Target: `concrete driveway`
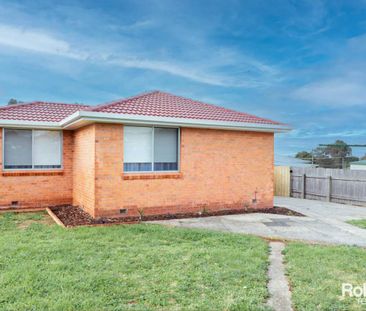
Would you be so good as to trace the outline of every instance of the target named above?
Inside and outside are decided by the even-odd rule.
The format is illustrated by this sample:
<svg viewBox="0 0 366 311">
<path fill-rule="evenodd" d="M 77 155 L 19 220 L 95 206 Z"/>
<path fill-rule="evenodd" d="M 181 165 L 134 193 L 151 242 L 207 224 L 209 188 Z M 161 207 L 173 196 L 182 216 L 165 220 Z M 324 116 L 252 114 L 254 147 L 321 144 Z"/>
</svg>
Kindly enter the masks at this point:
<svg viewBox="0 0 366 311">
<path fill-rule="evenodd" d="M 299 217 L 260 213 L 250 214 L 219 216 L 199 218 L 182 219 L 158 221 L 152 222 L 174 226 L 192 228 L 200 228 L 239 233 L 252 234 L 267 238 L 274 238 L 305 241 L 330 244 L 340 244 L 361 246 L 366 248 L 366 230 L 344 223 L 348 220 L 366 218 L 366 208 L 340 204 L 317 201 L 292 198 L 275 197 L 275 205 L 288 208 L 306 215 L 308 217 Z"/>
</svg>

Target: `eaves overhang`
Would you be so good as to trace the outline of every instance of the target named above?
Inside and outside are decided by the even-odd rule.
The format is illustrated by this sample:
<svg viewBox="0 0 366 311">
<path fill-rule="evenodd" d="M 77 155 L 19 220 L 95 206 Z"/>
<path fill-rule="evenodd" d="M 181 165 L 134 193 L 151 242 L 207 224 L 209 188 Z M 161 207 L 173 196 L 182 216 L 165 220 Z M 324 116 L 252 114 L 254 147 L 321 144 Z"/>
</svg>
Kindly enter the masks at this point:
<svg viewBox="0 0 366 311">
<path fill-rule="evenodd" d="M 94 123 L 109 123 L 135 125 L 173 126 L 199 128 L 222 129 L 229 130 L 270 132 L 275 133 L 287 132 L 291 130 L 290 126 L 283 124 L 257 123 L 222 121 L 199 119 L 175 118 L 169 117 L 123 114 L 108 113 L 89 111 L 78 111 L 59 122 L 47 122 L 12 120 L 0 120 L 0 127 L 52 129 L 57 129 L 72 130 Z"/>
<path fill-rule="evenodd" d="M 178 118 L 155 116 L 125 114 L 119 114 L 85 111 L 79 111 L 61 121 L 63 129 L 75 129 L 93 123 L 111 123 L 137 125 L 175 126 L 186 127 L 234 130 L 251 131 L 276 132 L 287 132 L 292 129 L 287 125 L 281 124 L 251 123 L 243 122 L 215 121 L 217 120 L 196 119 Z"/>
<path fill-rule="evenodd" d="M 59 122 L 50 122 L 38 121 L 18 120 L 0 120 L 0 127 L 3 128 L 15 128 L 28 129 L 26 128 L 35 129 L 51 129 L 58 130 L 62 129 L 62 127 Z"/>
</svg>

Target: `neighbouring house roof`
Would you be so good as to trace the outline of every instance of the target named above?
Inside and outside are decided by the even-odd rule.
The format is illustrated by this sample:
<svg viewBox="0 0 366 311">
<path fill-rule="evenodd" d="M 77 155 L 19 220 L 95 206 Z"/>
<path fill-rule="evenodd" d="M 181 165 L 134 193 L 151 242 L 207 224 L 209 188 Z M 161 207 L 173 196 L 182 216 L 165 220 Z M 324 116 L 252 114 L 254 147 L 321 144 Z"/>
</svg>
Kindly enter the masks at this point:
<svg viewBox="0 0 366 311">
<path fill-rule="evenodd" d="M 0 126 L 11 126 L 15 125 L 29 127 L 33 126 L 40 127 L 55 127 L 69 129 L 74 129 L 95 122 L 111 122 L 116 123 L 139 124 L 176 125 L 182 126 L 247 130 L 259 130 L 271 132 L 289 131 L 289 127 L 284 124 L 245 113 L 217 106 L 159 91 L 154 91 L 96 106 L 43 102 L 34 102 L 7 106 L 0 108 Z"/>
<path fill-rule="evenodd" d="M 276 153 L 275 154 L 274 162 L 275 166 L 281 166 L 300 167 L 315 167 L 315 165 L 311 163 L 311 161 L 299 159 L 292 156 L 283 155 Z"/>
<path fill-rule="evenodd" d="M 352 162 L 349 164 L 354 165 L 366 165 L 366 160 L 362 160 L 358 161 Z"/>
</svg>

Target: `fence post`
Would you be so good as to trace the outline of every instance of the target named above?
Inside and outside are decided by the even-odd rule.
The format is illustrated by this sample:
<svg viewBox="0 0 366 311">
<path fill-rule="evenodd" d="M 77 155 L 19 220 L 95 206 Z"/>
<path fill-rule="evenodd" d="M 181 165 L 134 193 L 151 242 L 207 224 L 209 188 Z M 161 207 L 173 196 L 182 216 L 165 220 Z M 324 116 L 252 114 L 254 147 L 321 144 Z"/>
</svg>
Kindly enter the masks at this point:
<svg viewBox="0 0 366 311">
<path fill-rule="evenodd" d="M 330 176 L 328 176 L 328 186 L 327 201 L 329 202 L 331 201 L 332 185 L 332 177 Z"/>
<path fill-rule="evenodd" d="M 302 177 L 301 181 L 302 185 L 301 194 L 301 198 L 304 199 L 306 194 L 305 192 L 306 188 L 306 174 L 303 174 Z"/>
<path fill-rule="evenodd" d="M 293 195 L 292 190 L 293 190 L 292 186 L 293 184 L 292 175 L 292 171 L 290 166 L 289 169 L 289 197 L 292 197 Z"/>
</svg>

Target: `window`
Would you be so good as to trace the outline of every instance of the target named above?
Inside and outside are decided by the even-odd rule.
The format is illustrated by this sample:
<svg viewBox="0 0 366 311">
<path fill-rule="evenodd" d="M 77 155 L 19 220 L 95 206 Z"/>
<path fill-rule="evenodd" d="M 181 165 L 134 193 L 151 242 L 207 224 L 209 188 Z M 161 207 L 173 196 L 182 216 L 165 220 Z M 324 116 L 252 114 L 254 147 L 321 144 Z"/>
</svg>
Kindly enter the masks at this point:
<svg viewBox="0 0 366 311">
<path fill-rule="evenodd" d="M 61 132 L 57 131 L 36 130 L 4 129 L 4 169 L 48 169 L 61 168 L 61 148 Z"/>
<path fill-rule="evenodd" d="M 152 140 L 153 128 L 137 127 L 124 127 L 124 169 L 126 171 L 152 171 Z"/>
<path fill-rule="evenodd" d="M 178 129 L 164 128 L 154 128 L 154 171 L 173 171 L 178 169 L 177 163 L 178 143 Z"/>
<path fill-rule="evenodd" d="M 178 171 L 178 142 L 179 130 L 175 128 L 145 127 L 125 126 L 124 129 L 124 171 L 129 172 L 134 172 L 165 171 Z"/>
</svg>

